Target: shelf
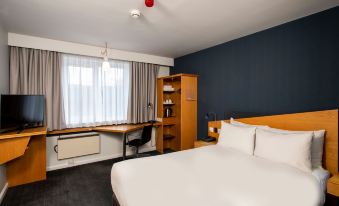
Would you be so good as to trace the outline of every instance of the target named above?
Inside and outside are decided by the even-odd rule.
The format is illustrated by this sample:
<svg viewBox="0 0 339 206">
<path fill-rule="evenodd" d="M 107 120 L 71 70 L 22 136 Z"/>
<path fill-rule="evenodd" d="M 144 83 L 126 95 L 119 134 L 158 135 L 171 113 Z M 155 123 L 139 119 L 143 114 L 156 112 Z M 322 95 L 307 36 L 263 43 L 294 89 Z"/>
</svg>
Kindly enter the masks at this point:
<svg viewBox="0 0 339 206">
<path fill-rule="evenodd" d="M 177 91 L 175 90 L 171 90 L 165 91 L 167 90 L 163 90 L 164 93 L 173 93 Z"/>
<path fill-rule="evenodd" d="M 174 106 L 176 104 L 172 103 L 170 104 L 162 104 L 165 106 Z"/>
<path fill-rule="evenodd" d="M 163 119 L 171 118 L 175 118 L 176 116 L 174 114 L 173 116 L 167 117 L 163 117 Z"/>
<path fill-rule="evenodd" d="M 163 137 L 164 140 L 167 140 L 175 138 L 175 136 L 170 134 L 164 134 Z"/>
<path fill-rule="evenodd" d="M 162 125 L 164 126 L 175 126 L 177 124 L 175 123 L 168 123 L 166 124 L 166 123 Z"/>
</svg>

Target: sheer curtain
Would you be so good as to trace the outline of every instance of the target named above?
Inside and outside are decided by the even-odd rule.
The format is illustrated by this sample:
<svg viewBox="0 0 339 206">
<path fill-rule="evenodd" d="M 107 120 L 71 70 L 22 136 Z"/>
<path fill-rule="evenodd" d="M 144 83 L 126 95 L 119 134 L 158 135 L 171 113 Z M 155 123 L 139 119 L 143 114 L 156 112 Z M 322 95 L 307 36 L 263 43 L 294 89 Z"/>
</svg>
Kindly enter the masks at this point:
<svg viewBox="0 0 339 206">
<path fill-rule="evenodd" d="M 66 128 L 96 126 L 110 124 L 118 124 L 127 122 L 127 116 L 130 79 L 130 62 L 110 60 L 110 69 L 105 70 L 101 68 L 102 64 L 102 59 L 100 58 L 63 54 L 62 57 L 62 89 Z"/>
</svg>

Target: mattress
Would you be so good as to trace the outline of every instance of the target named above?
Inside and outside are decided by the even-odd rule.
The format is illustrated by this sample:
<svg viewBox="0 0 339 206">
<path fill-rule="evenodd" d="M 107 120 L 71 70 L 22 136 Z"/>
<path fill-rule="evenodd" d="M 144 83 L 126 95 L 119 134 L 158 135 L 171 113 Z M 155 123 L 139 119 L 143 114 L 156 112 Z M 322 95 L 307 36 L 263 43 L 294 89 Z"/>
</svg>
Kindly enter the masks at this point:
<svg viewBox="0 0 339 206">
<path fill-rule="evenodd" d="M 156 156 L 130 160 L 114 164 L 111 173 L 111 182 L 113 191 L 121 206 L 207 206 L 205 205 L 214 206 L 284 206 L 318 206 L 323 204 L 324 196 L 324 190 L 319 180 L 326 177 L 323 171 L 312 173 L 307 173 L 287 165 L 270 161 L 245 154 L 232 149 L 217 145 L 184 151 Z"/>
</svg>

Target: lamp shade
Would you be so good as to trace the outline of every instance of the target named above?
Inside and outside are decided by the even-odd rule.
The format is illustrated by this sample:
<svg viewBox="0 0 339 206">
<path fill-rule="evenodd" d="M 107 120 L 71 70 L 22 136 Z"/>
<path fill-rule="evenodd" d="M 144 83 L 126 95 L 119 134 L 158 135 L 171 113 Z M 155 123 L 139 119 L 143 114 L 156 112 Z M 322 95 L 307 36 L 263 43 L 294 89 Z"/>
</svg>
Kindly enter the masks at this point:
<svg viewBox="0 0 339 206">
<path fill-rule="evenodd" d="M 103 70 L 108 70 L 110 67 L 110 65 L 108 61 L 106 59 L 104 62 L 103 60 L 102 67 Z"/>
</svg>

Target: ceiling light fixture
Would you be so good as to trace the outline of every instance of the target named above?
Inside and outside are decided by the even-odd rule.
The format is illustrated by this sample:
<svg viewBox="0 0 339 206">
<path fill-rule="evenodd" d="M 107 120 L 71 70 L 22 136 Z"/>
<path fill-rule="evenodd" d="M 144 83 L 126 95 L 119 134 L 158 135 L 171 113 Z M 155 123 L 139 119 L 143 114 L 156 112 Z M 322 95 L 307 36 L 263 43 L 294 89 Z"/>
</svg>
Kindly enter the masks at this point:
<svg viewBox="0 0 339 206">
<path fill-rule="evenodd" d="M 145 0 L 145 5 L 148 7 L 153 7 L 154 5 L 154 0 Z"/>
<path fill-rule="evenodd" d="M 110 65 L 108 59 L 108 50 L 107 41 L 105 44 L 105 50 L 101 52 L 101 55 L 103 55 L 104 60 L 102 64 L 102 68 L 105 72 L 106 71 L 110 68 Z"/>
<path fill-rule="evenodd" d="M 138 9 L 135 9 L 131 10 L 130 14 L 132 18 L 136 19 L 140 17 L 141 13 Z"/>
</svg>

